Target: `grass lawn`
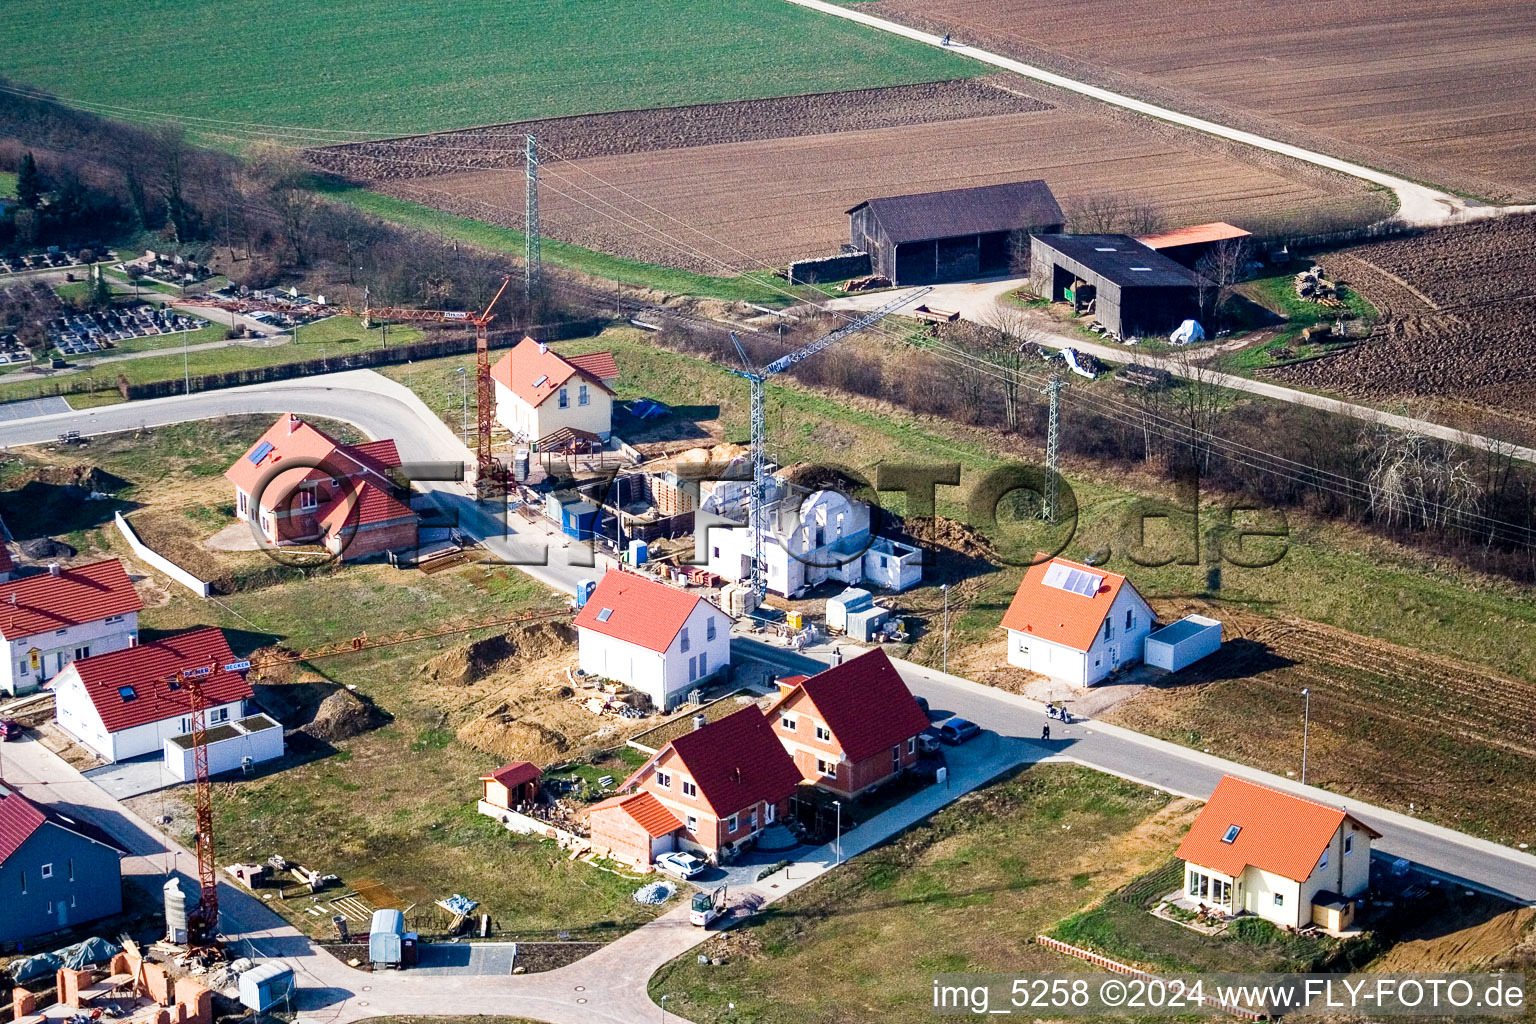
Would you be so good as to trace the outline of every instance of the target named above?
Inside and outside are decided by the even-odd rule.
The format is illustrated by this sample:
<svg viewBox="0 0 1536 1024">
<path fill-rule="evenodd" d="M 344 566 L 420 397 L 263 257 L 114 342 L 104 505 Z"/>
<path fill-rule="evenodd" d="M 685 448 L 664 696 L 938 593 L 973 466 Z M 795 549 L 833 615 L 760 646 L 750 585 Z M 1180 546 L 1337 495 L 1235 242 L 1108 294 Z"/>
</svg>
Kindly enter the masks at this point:
<svg viewBox="0 0 1536 1024">
<path fill-rule="evenodd" d="M 781 307 L 791 301 L 784 291 L 788 286 L 762 271 L 734 277 L 714 277 L 607 254 L 544 237 L 540 242 L 543 261 L 629 286 L 731 301 L 746 301 Z M 333 181 L 317 181 L 317 190 L 331 197 L 391 222 L 451 238 L 488 250 L 523 255 L 525 243 L 524 232 L 448 213 L 424 205 Z"/>
<path fill-rule="evenodd" d="M 337 141 L 355 132 L 387 136 L 541 117 L 933 81 L 981 74 L 981 66 L 927 46 L 867 30 L 775 0 L 610 0 L 598 10 L 584 0 L 547 0 L 538 4 L 474 0 L 446 6 L 421 0 L 384 0 L 361 18 L 345 0 L 318 0 L 288 14 L 280 29 L 231 34 L 230 25 L 268 25 L 272 7 L 263 1 L 149 0 L 134 7 L 131 20 L 101 16 L 85 6 L 61 10 L 47 0 L 16 0 L 7 6 L 9 33 L 0 71 L 14 79 L 84 101 L 211 119 L 210 128 L 188 132 L 235 144 L 264 131 L 303 145 L 278 125 L 327 129 Z M 176 40 L 175 59 L 165 60 L 166 40 Z"/>
<path fill-rule="evenodd" d="M 1115 778 L 1071 766 L 1036 765 L 983 788 L 768 908 L 754 923 L 711 940 L 703 950 L 727 959 L 722 966 L 699 966 L 693 951 L 664 967 L 650 982 L 651 998 L 669 995 L 668 1005 L 680 1015 L 702 1024 L 754 1021 L 769 1024 L 833 1021 L 919 1021 L 931 1019 L 930 979 L 933 972 L 1076 971 L 1087 966 L 1031 943 L 1058 918 L 1165 858 L 1194 807 Z"/>
<path fill-rule="evenodd" d="M 0 198 L 15 198 L 17 194 L 16 191 L 17 177 L 15 173 L 0 171 Z"/>
</svg>

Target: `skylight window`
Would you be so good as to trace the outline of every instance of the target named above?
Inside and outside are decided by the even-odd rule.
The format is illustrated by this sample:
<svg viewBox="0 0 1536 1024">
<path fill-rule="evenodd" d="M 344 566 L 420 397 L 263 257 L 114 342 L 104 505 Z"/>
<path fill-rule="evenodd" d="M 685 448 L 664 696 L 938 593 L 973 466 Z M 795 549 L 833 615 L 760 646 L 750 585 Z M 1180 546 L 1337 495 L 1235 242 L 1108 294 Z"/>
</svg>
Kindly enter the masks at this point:
<svg viewBox="0 0 1536 1024">
<path fill-rule="evenodd" d="M 1225 844 L 1233 844 L 1241 831 L 1241 826 L 1234 824 L 1229 825 L 1222 838 L 1221 842 Z"/>
<path fill-rule="evenodd" d="M 1097 593 L 1104 579 L 1102 575 L 1095 574 L 1055 562 L 1048 568 L 1042 582 L 1048 586 L 1084 596 L 1091 597 Z"/>
<path fill-rule="evenodd" d="M 271 442 L 263 441 L 248 455 L 248 461 L 255 465 L 259 465 L 272 450 L 274 446 Z"/>
<path fill-rule="evenodd" d="M 119 694 L 124 703 L 132 702 L 137 696 L 135 689 L 131 686 L 119 687 Z"/>
<path fill-rule="evenodd" d="M 542 375 L 533 383 L 533 387 L 538 388 L 544 386 L 549 380 L 548 375 Z"/>
<path fill-rule="evenodd" d="M 609 608 L 602 608 L 597 615 L 597 621 L 607 623 L 613 613 L 613 609 Z"/>
<path fill-rule="evenodd" d="M 1115 252 L 1119 250 L 1115 247 L 1096 247 L 1096 251 L 1101 252 Z"/>
<path fill-rule="evenodd" d="M 1150 272 L 1151 268 L 1142 266 L 1138 266 L 1129 268 L 1131 271 L 1142 272 Z"/>
</svg>

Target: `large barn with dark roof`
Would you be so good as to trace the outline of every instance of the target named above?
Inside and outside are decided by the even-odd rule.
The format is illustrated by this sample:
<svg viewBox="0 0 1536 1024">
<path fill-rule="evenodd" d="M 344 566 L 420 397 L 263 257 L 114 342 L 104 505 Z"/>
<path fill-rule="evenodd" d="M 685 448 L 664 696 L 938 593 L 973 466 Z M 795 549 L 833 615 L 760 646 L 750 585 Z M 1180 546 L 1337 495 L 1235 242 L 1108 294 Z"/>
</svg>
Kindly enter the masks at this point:
<svg viewBox="0 0 1536 1024">
<path fill-rule="evenodd" d="M 1116 337 L 1166 334 L 1186 319 L 1198 317 L 1200 276 L 1171 259 L 1127 235 L 1036 235 L 1031 241 L 1031 288 L 1039 295 L 1055 302 L 1070 302 L 1079 313 L 1091 309 L 1097 321 Z"/>
<path fill-rule="evenodd" d="M 869 253 L 872 273 L 886 277 L 899 286 L 961 280 L 1009 271 L 1015 243 L 1026 244 L 1030 233 L 1053 233 L 1062 230 L 1064 219 L 1058 203 L 1044 181 L 1037 180 L 900 196 L 869 199 L 849 210 L 851 246 Z"/>
</svg>

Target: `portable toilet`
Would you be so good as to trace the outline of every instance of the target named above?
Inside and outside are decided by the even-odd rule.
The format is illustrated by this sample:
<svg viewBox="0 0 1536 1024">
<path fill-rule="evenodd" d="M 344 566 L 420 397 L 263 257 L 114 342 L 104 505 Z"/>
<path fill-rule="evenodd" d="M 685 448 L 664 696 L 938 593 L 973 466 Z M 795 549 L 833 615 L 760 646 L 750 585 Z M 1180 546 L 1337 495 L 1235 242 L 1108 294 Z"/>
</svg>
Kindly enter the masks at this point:
<svg viewBox="0 0 1536 1024">
<path fill-rule="evenodd" d="M 294 974 L 292 968 L 279 961 L 269 961 L 239 975 L 238 984 L 240 1003 L 258 1013 L 264 1013 L 274 1006 L 284 1002 L 292 993 L 294 986 Z"/>
<path fill-rule="evenodd" d="M 576 607 L 579 609 L 585 606 L 596 586 L 596 581 L 589 579 L 583 579 L 578 582 L 576 590 Z"/>
<path fill-rule="evenodd" d="M 402 961 L 404 926 L 404 919 L 401 910 L 381 909 L 375 911 L 371 920 L 369 940 L 369 957 L 374 964 L 399 967 Z"/>
<path fill-rule="evenodd" d="M 871 640 L 889 614 L 885 608 L 868 607 L 862 609 L 848 612 L 845 630 L 847 637 L 866 643 Z"/>
<path fill-rule="evenodd" d="M 521 483 L 527 481 L 530 471 L 530 451 L 526 448 L 515 449 L 513 460 L 514 481 Z"/>
<path fill-rule="evenodd" d="M 873 597 L 870 592 L 859 588 L 849 588 L 828 600 L 826 606 L 826 624 L 829 629 L 847 630 L 848 613 L 872 607 Z"/>
<path fill-rule="evenodd" d="M 632 539 L 629 545 L 629 558 L 630 564 L 638 566 L 644 564 L 648 561 L 648 543 L 642 539 Z"/>
</svg>

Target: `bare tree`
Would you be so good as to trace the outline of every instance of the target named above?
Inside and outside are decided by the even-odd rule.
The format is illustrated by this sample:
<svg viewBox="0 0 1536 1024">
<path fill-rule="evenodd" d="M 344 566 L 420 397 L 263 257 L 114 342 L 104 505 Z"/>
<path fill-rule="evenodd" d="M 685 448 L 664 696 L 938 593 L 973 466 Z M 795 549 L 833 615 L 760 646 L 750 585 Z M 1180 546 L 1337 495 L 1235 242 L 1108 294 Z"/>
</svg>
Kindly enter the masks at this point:
<svg viewBox="0 0 1536 1024">
<path fill-rule="evenodd" d="M 1219 240 L 1197 263 L 1195 269 L 1201 279 L 1200 290 L 1201 312 L 1213 329 L 1220 318 L 1222 310 L 1230 299 L 1237 285 L 1246 279 L 1252 255 L 1252 246 L 1247 238 Z"/>
<path fill-rule="evenodd" d="M 1378 426 L 1368 432 L 1365 442 L 1377 455 L 1367 479 L 1371 511 L 1380 522 L 1413 528 L 1463 529 L 1480 510 L 1483 492 L 1474 477 L 1465 449 L 1429 438 L 1423 434 Z"/>
<path fill-rule="evenodd" d="M 1114 193 L 1095 193 L 1069 198 L 1063 207 L 1068 231 L 1076 233 L 1145 235 L 1162 230 L 1166 225 L 1166 218 L 1160 210 L 1146 201 L 1130 195 Z"/>
<path fill-rule="evenodd" d="M 995 368 L 995 382 L 1003 402 L 1005 426 L 1011 433 L 1020 429 L 1021 394 L 1025 385 L 1024 365 L 1032 359 L 1029 354 L 1039 342 L 1043 332 L 1025 310 L 998 302 L 991 311 L 982 317 L 981 324 L 989 330 L 986 342 L 978 346 L 974 354 Z"/>
<path fill-rule="evenodd" d="M 1197 360 L 1187 348 L 1170 357 L 1175 364 L 1174 373 L 1181 379 L 1170 395 L 1170 404 L 1185 429 L 1193 463 L 1204 473 L 1209 471 L 1215 431 L 1231 396 L 1220 383 L 1219 359 Z"/>
</svg>

